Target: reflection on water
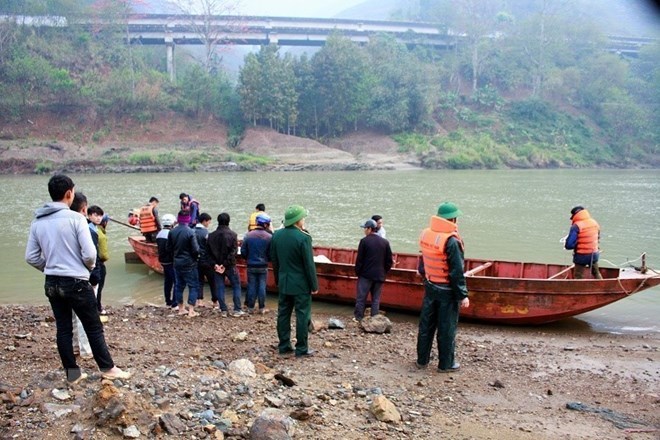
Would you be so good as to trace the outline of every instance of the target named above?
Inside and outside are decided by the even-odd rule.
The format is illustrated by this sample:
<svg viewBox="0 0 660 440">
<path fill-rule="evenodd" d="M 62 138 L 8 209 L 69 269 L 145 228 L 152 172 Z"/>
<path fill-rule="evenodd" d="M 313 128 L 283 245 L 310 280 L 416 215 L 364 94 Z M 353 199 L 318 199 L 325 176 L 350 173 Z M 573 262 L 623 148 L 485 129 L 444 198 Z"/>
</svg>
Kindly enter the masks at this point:
<svg viewBox="0 0 660 440">
<path fill-rule="evenodd" d="M 429 171 L 250 173 L 219 173 L 90 175 L 72 176 L 78 189 L 87 195 L 91 204 L 98 204 L 118 220 L 124 221 L 130 208 L 138 207 L 154 195 L 161 199 L 160 214 L 177 213 L 179 192 L 188 192 L 201 201 L 201 209 L 215 217 L 223 210 L 231 215 L 231 227 L 240 234 L 246 230 L 248 217 L 257 203 L 264 202 L 277 227 L 288 204 L 299 203 L 310 210 L 307 224 L 316 244 L 355 247 L 362 236 L 361 221 L 376 213 L 383 216 L 394 252 L 417 252 L 417 237 L 441 201 L 455 201 L 465 214 L 459 221 L 468 257 L 570 264 L 571 256 L 558 242 L 570 229 L 569 210 L 577 204 L 586 206 L 602 226 L 603 258 L 617 265 L 635 259 L 644 251 L 649 252 L 648 259 L 650 267 L 660 268 L 660 174 L 653 170 L 528 170 L 506 171 Z M 0 231 L 0 303 L 45 303 L 42 275 L 24 263 L 25 244 L 34 209 L 48 199 L 46 176 L 0 176 L 0 190 L 9 203 L 0 204 L 0 218 L 4 227 Z M 162 303 L 162 278 L 141 266 L 124 264 L 123 253 L 130 249 L 126 237 L 135 231 L 111 222 L 108 231 L 111 257 L 104 296 L 106 303 Z M 557 325 L 558 331 L 581 332 L 586 326 L 593 331 L 628 331 L 660 332 L 657 316 L 660 309 L 660 288 L 655 288 Z M 343 307 L 341 313 L 350 317 L 351 308 Z M 275 300 L 269 298 L 271 308 L 275 308 Z"/>
</svg>

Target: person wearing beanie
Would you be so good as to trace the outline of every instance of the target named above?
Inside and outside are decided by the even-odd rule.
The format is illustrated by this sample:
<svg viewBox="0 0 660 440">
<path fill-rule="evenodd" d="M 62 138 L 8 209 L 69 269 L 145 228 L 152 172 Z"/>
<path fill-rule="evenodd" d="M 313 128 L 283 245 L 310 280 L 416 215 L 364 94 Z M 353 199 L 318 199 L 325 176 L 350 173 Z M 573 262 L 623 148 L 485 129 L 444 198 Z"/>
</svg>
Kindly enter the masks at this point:
<svg viewBox="0 0 660 440">
<path fill-rule="evenodd" d="M 462 213 L 454 203 L 444 202 L 438 207 L 437 214 L 431 217 L 430 226 L 422 231 L 419 241 L 422 257 L 419 261 L 418 271 L 424 278 L 425 293 L 420 314 L 417 344 L 417 357 L 416 366 L 421 369 L 428 366 L 434 337 L 437 330 L 438 351 L 439 355 L 438 372 L 456 372 L 461 366 L 455 359 L 455 341 L 460 307 L 469 307 L 468 290 L 463 270 L 464 266 L 464 249 L 463 242 L 458 232 L 457 219 Z"/>
<path fill-rule="evenodd" d="M 584 279 L 589 272 L 596 279 L 602 279 L 599 269 L 599 250 L 600 228 L 598 223 L 593 219 L 588 211 L 583 206 L 576 206 L 571 211 L 571 218 L 572 224 L 569 233 L 565 242 L 565 249 L 573 250 L 574 276 L 575 279 Z"/>
<path fill-rule="evenodd" d="M 308 327 L 311 321 L 311 295 L 315 295 L 318 291 L 318 282 L 313 254 L 312 238 L 304 228 L 305 220 L 309 212 L 300 205 L 292 205 L 285 210 L 284 228 L 276 230 L 271 241 L 270 253 L 275 281 L 278 287 L 278 305 L 277 328 L 279 342 L 278 350 L 281 355 L 285 355 L 295 352 L 295 357 L 310 356 L 314 352 L 308 348 Z M 296 318 L 296 340 L 295 351 L 291 344 L 291 314 L 295 308 Z"/>
</svg>

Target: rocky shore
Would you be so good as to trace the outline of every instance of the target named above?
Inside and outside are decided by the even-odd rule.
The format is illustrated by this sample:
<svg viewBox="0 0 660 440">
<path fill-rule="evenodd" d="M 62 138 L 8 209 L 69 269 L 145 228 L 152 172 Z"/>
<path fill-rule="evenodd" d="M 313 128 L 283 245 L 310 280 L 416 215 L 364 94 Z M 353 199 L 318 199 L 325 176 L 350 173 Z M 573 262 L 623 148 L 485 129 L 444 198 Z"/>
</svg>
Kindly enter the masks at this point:
<svg viewBox="0 0 660 440">
<path fill-rule="evenodd" d="M 418 370 L 414 367 L 416 332 L 415 321 L 392 321 L 390 333 L 367 332 L 347 316 L 314 315 L 315 332 L 310 336 L 310 346 L 317 351 L 311 358 L 281 357 L 276 350 L 275 313 L 237 318 L 224 318 L 209 308 L 200 309 L 201 316 L 191 319 L 172 315 L 167 308 L 146 305 L 111 308 L 105 335 L 116 363 L 134 374 L 130 381 L 102 381 L 93 360 L 81 359 L 80 364 L 91 377 L 75 385 L 66 385 L 55 345 L 55 326 L 48 306 L 0 306 L 0 438 L 37 439 L 175 438 L 328 439 L 656 439 L 660 438 L 660 335 L 565 334 L 545 331 L 543 327 L 527 330 L 460 323 L 457 344 L 460 372 L 441 374 L 433 368 Z"/>
</svg>

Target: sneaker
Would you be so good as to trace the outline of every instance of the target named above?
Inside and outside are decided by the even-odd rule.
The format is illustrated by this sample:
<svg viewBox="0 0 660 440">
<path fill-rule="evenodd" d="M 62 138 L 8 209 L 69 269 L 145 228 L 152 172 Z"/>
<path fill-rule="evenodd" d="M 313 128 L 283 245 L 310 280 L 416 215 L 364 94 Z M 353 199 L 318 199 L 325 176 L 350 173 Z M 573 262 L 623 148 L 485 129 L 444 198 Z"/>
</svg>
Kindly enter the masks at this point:
<svg viewBox="0 0 660 440">
<path fill-rule="evenodd" d="M 88 374 L 86 373 L 81 373 L 81 375 L 76 379 L 72 381 L 67 381 L 68 385 L 76 385 L 80 383 L 82 381 L 87 379 L 88 378 Z"/>
<path fill-rule="evenodd" d="M 103 316 L 108 315 L 108 312 L 104 309 L 103 309 L 98 313 Z"/>
<path fill-rule="evenodd" d="M 449 373 L 456 372 L 460 370 L 460 363 L 456 362 L 448 369 L 444 369 L 438 368 L 438 370 L 437 371 L 441 373 Z"/>
<path fill-rule="evenodd" d="M 249 315 L 253 315 L 255 313 L 255 309 L 253 308 L 249 308 L 247 311 L 247 312 Z"/>
<path fill-rule="evenodd" d="M 302 353 L 296 353 L 295 356 L 296 358 L 305 357 L 311 357 L 315 355 L 315 350 L 309 349 L 306 352 Z"/>
<path fill-rule="evenodd" d="M 266 308 L 261 308 L 263 309 L 259 309 L 259 313 L 263 315 L 264 314 L 266 314 L 270 312 L 270 310 Z"/>
<path fill-rule="evenodd" d="M 129 371 L 124 371 L 119 368 L 115 366 L 112 369 L 102 373 L 102 379 L 113 380 L 121 379 L 124 380 L 132 378 L 132 373 L 128 372 Z"/>
<path fill-rule="evenodd" d="M 85 359 L 93 359 L 93 354 L 91 353 L 81 353 L 80 356 L 80 358 Z"/>
<path fill-rule="evenodd" d="M 419 364 L 416 360 L 415 362 L 415 367 L 419 370 L 426 369 L 428 366 L 428 364 Z"/>
<path fill-rule="evenodd" d="M 228 317 L 228 312 L 226 311 L 221 311 L 221 317 L 225 318 Z"/>
<path fill-rule="evenodd" d="M 246 313 L 244 311 L 240 310 L 239 311 L 235 311 L 231 313 L 231 316 L 234 317 L 241 317 L 246 316 Z"/>
</svg>

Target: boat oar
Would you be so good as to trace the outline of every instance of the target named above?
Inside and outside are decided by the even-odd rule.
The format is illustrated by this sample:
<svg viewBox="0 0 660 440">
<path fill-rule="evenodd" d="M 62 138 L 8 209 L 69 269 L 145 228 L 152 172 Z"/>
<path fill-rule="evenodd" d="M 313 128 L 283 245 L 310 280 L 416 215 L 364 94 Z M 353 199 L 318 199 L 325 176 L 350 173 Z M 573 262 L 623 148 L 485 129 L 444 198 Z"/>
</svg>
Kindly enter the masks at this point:
<svg viewBox="0 0 660 440">
<path fill-rule="evenodd" d="M 139 231 L 141 229 L 127 223 L 122 222 L 115 219 L 111 217 L 107 218 L 111 221 L 119 224 Z"/>
</svg>

